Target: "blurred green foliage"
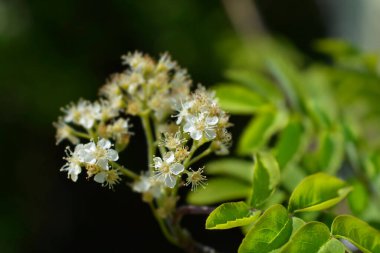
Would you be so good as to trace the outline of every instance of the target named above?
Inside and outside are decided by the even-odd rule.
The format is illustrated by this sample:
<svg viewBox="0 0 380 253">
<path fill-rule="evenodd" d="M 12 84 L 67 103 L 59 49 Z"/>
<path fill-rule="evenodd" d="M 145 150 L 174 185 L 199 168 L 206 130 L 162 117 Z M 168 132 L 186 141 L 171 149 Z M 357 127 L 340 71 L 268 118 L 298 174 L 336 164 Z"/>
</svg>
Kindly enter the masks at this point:
<svg viewBox="0 0 380 253">
<path fill-rule="evenodd" d="M 379 165 L 380 155 L 380 117 L 378 103 L 380 96 L 380 63 L 377 55 L 362 52 L 346 42 L 340 40 L 326 39 L 315 42 L 315 50 L 320 53 L 323 60 L 315 61 L 305 56 L 287 43 L 269 38 L 262 38 L 244 45 L 231 47 L 230 66 L 226 73 L 228 81 L 213 86 L 223 108 L 233 114 L 251 118 L 237 141 L 236 155 L 243 157 L 250 157 L 259 151 L 266 150 L 272 153 L 277 159 L 281 172 L 281 183 L 277 192 L 284 197 L 275 200 L 279 203 L 286 201 L 289 195 L 304 177 L 313 173 L 322 172 L 341 177 L 349 181 L 353 186 L 353 191 L 348 199 L 348 205 L 342 204 L 331 212 L 337 214 L 348 210 L 376 227 L 380 225 L 380 205 L 380 169 Z M 229 159 L 225 159 L 223 170 L 219 171 L 218 177 L 223 179 L 229 163 L 231 170 L 245 171 L 248 178 L 251 171 L 242 162 L 233 164 Z M 317 218 L 318 212 L 311 217 L 300 215 L 309 221 Z M 242 179 L 235 177 L 235 183 L 246 184 Z M 213 169 L 211 174 L 215 175 L 217 170 Z M 255 167 L 259 161 L 255 158 Z M 214 163 L 209 164 L 214 169 Z M 197 195 L 203 195 L 200 191 Z M 347 191 L 342 198 L 347 195 Z"/>
</svg>

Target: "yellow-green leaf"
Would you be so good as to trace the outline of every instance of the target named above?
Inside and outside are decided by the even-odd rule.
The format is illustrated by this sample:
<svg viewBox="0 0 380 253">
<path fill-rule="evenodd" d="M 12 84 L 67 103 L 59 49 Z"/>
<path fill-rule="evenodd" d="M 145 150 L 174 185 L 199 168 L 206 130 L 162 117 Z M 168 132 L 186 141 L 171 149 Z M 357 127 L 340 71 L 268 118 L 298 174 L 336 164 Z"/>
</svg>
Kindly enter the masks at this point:
<svg viewBox="0 0 380 253">
<path fill-rule="evenodd" d="M 325 224 L 318 222 L 311 222 L 304 225 L 293 235 L 289 241 L 279 252 L 282 253 L 345 253 L 345 248 L 341 243 L 335 239 L 331 240 L 329 228 Z"/>
<path fill-rule="evenodd" d="M 296 187 L 291 196 L 289 202 L 289 211 L 292 212 L 319 211 L 320 210 L 326 209 L 335 205 L 348 195 L 347 194 L 353 189 L 342 180 L 324 173 L 319 173 L 309 176 L 302 180 L 298 186 Z"/>
<path fill-rule="evenodd" d="M 253 252 L 258 253 L 268 253 L 279 248 L 287 242 L 291 235 L 292 231 L 292 221 L 287 211 L 283 206 L 279 205 L 274 205 L 265 211 L 264 213 L 256 222 L 245 237 L 240 246 L 238 252 L 241 253 L 249 253 Z"/>
<path fill-rule="evenodd" d="M 219 206 L 212 212 L 211 212 L 206 221 L 206 229 L 227 229 L 235 227 L 244 226 L 250 224 L 257 219 L 260 215 L 262 211 L 255 211 L 250 208 L 246 203 L 241 201 L 242 202 L 235 202 L 225 203 Z"/>
<path fill-rule="evenodd" d="M 375 253 L 380 252 L 380 232 L 370 226 L 365 222 L 359 219 L 349 215 L 342 215 L 335 218 L 332 225 L 332 234 L 337 237 L 347 239 L 361 250 L 366 253 L 370 252 Z"/>
<path fill-rule="evenodd" d="M 253 172 L 253 183 L 252 190 L 251 205 L 257 208 L 261 207 L 274 191 L 276 187 L 280 181 L 280 172 L 277 161 L 271 153 L 260 152 L 255 155 L 255 162 Z"/>
</svg>

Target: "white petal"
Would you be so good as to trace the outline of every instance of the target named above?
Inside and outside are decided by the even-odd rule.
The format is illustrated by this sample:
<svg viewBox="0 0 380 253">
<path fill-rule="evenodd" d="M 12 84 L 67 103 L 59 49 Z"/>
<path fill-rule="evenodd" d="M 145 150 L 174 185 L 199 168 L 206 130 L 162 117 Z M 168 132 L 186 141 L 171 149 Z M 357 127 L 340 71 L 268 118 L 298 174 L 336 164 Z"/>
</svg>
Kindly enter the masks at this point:
<svg viewBox="0 0 380 253">
<path fill-rule="evenodd" d="M 76 164 L 71 168 L 73 169 L 73 173 L 77 175 L 79 175 L 81 172 L 81 166 L 77 164 Z"/>
<path fill-rule="evenodd" d="M 200 140 L 202 137 L 202 132 L 198 130 L 194 130 L 196 131 L 192 131 L 190 134 L 191 138 L 193 138 L 195 140 Z"/>
<path fill-rule="evenodd" d="M 215 130 L 211 129 L 206 129 L 205 132 L 206 138 L 210 140 L 214 139 L 216 137 L 216 133 Z"/>
<path fill-rule="evenodd" d="M 94 122 L 94 119 L 87 116 L 82 116 L 82 117 L 79 122 L 81 125 L 87 129 L 89 129 L 93 126 Z"/>
<path fill-rule="evenodd" d="M 97 144 L 97 146 L 102 148 L 105 149 L 109 149 L 111 146 L 111 142 L 109 140 L 105 139 L 101 139 Z"/>
<path fill-rule="evenodd" d="M 132 187 L 134 191 L 143 193 L 144 192 L 148 191 L 151 186 L 150 181 L 150 179 L 148 178 L 142 177 L 140 180 L 133 184 L 133 187 Z"/>
<path fill-rule="evenodd" d="M 170 151 L 171 152 L 167 152 L 164 156 L 164 160 L 167 164 L 171 164 L 174 160 L 175 158 L 174 153 Z"/>
<path fill-rule="evenodd" d="M 184 132 L 191 132 L 195 129 L 193 124 L 189 122 L 187 122 L 184 126 L 183 128 Z"/>
<path fill-rule="evenodd" d="M 96 164 L 100 167 L 105 170 L 108 170 L 109 169 L 108 164 L 108 160 L 103 158 L 101 159 L 99 159 Z"/>
<path fill-rule="evenodd" d="M 96 156 L 95 158 L 94 153 L 87 153 L 87 152 L 83 154 L 83 162 L 91 164 L 95 164 L 96 162 Z"/>
<path fill-rule="evenodd" d="M 161 167 L 162 166 L 162 162 L 163 162 L 161 158 L 159 157 L 155 157 L 153 158 L 154 164 L 154 166 L 156 169 Z"/>
<path fill-rule="evenodd" d="M 165 183 L 168 187 L 173 188 L 175 186 L 176 182 L 176 177 L 170 174 L 166 176 L 165 179 Z"/>
<path fill-rule="evenodd" d="M 119 159 L 118 152 L 116 150 L 110 149 L 107 152 L 107 159 L 111 161 L 117 161 Z"/>
<path fill-rule="evenodd" d="M 184 171 L 184 166 L 182 164 L 176 163 L 170 166 L 170 168 L 171 173 L 173 173 L 175 175 L 177 175 Z"/>
<path fill-rule="evenodd" d="M 78 178 L 78 175 L 76 174 L 69 174 L 70 179 L 74 182 L 76 182 Z"/>
<path fill-rule="evenodd" d="M 195 123 L 196 123 L 198 119 L 193 115 L 189 115 L 186 117 L 186 121 L 194 124 Z"/>
<path fill-rule="evenodd" d="M 219 120 L 218 117 L 214 116 L 212 117 L 207 117 L 206 119 L 206 123 L 209 125 L 215 125 L 217 124 Z"/>
<path fill-rule="evenodd" d="M 74 150 L 74 153 L 76 153 L 80 152 L 84 150 L 84 145 L 83 144 L 80 144 L 76 145 L 76 146 Z"/>
<path fill-rule="evenodd" d="M 189 102 L 185 102 L 183 105 L 183 108 L 187 110 L 191 108 L 193 106 L 194 102 L 195 101 L 187 101 Z"/>
<path fill-rule="evenodd" d="M 92 152 L 96 150 L 96 146 L 94 142 L 90 142 L 86 144 L 83 146 L 83 149 L 87 151 L 88 152 Z"/>
<path fill-rule="evenodd" d="M 97 174 L 94 176 L 94 181 L 100 183 L 104 183 L 107 177 L 107 173 L 105 172 L 101 172 Z"/>
</svg>

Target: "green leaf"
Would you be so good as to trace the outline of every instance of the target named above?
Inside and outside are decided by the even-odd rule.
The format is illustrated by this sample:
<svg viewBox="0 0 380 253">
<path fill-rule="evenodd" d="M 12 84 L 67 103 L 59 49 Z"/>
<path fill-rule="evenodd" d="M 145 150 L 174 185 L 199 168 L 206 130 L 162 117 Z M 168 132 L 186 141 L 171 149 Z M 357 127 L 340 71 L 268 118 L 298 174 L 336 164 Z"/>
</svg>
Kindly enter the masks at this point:
<svg viewBox="0 0 380 253">
<path fill-rule="evenodd" d="M 368 194 L 366 187 L 359 180 L 355 180 L 355 181 L 351 183 L 353 190 L 349 195 L 348 197 L 348 201 L 351 211 L 356 215 L 358 215 L 362 213 L 367 208 L 369 200 L 369 192 Z"/>
<path fill-rule="evenodd" d="M 345 247 L 340 241 L 334 238 L 331 238 L 328 242 L 323 245 L 318 252 L 319 253 L 344 253 L 346 252 Z"/>
<path fill-rule="evenodd" d="M 206 229 L 227 229 L 235 227 L 244 226 L 250 224 L 257 219 L 260 215 L 262 211 L 253 211 L 246 203 L 241 201 L 242 202 L 237 202 L 225 203 L 216 208 L 213 212 L 211 212 L 206 221 Z"/>
<path fill-rule="evenodd" d="M 286 115 L 284 112 L 272 110 L 268 110 L 259 114 L 251 120 L 247 127 L 244 130 L 239 140 L 237 150 L 238 154 L 243 155 L 250 155 L 258 150 L 265 145 L 271 136 L 277 131 L 283 127 L 284 123 L 286 123 Z"/>
<path fill-rule="evenodd" d="M 253 180 L 252 195 L 250 203 L 253 207 L 258 208 L 262 206 L 265 202 L 272 194 L 280 181 L 280 171 L 276 160 L 272 154 L 268 153 L 260 152 L 255 157 L 255 162 L 253 172 Z"/>
<path fill-rule="evenodd" d="M 277 143 L 275 150 L 277 160 L 279 164 L 280 168 L 283 168 L 296 157 L 300 155 L 300 149 L 303 145 L 302 144 L 304 128 L 299 118 L 292 118 L 282 132 Z"/>
<path fill-rule="evenodd" d="M 351 187 L 347 186 L 345 182 L 338 178 L 322 173 L 318 173 L 307 177 L 303 180 L 300 183 L 295 189 L 292 194 L 289 201 L 289 211 L 292 212 L 318 211 L 321 210 L 326 209 L 335 205 L 348 195 L 347 194 L 353 189 Z"/>
<path fill-rule="evenodd" d="M 222 108 L 230 113 L 235 114 L 252 114 L 256 112 L 262 108 L 266 104 L 262 98 L 257 94 L 251 90 L 242 86 L 237 85 L 233 84 L 220 84 L 212 88 L 216 93 L 216 97 L 217 97 Z"/>
<path fill-rule="evenodd" d="M 370 252 L 380 252 L 380 232 L 370 226 L 365 222 L 359 219 L 349 215 L 342 215 L 335 218 L 332 225 L 332 234 L 339 238 L 347 239 L 348 240 L 365 253 Z"/>
<path fill-rule="evenodd" d="M 284 188 L 290 192 L 292 192 L 299 183 L 306 177 L 306 173 L 299 167 L 297 167 L 297 165 L 290 164 L 292 165 L 286 167 L 281 170 L 281 183 Z"/>
<path fill-rule="evenodd" d="M 223 158 L 225 159 L 220 159 L 212 161 L 206 164 L 206 170 L 205 170 L 208 175 L 221 175 L 231 177 L 229 176 L 251 183 L 252 181 L 252 176 L 253 172 L 252 168 L 253 162 L 240 159 L 232 158 Z"/>
<path fill-rule="evenodd" d="M 198 190 L 189 193 L 187 197 L 187 201 L 191 204 L 198 205 L 209 205 L 227 201 L 229 201 L 246 198 L 249 194 L 251 187 L 250 185 L 242 181 L 231 178 L 214 178 L 207 181 L 207 187 L 203 188 L 198 188 Z"/>
<path fill-rule="evenodd" d="M 258 253 L 265 253 L 270 252 L 279 248 L 287 242 L 291 235 L 292 229 L 292 221 L 289 217 L 288 213 L 284 207 L 280 205 L 274 205 L 265 211 L 263 215 L 259 218 L 245 237 L 242 242 L 239 248 L 238 253 L 249 253 L 253 252 Z"/>
<path fill-rule="evenodd" d="M 319 167 L 324 171 L 330 174 L 335 174 L 340 167 L 342 166 L 342 162 L 344 157 L 344 137 L 341 131 L 337 130 L 335 131 L 330 131 L 322 133 L 320 141 L 320 145 L 317 157 L 319 163 Z"/>
<path fill-rule="evenodd" d="M 292 235 L 299 230 L 302 226 L 306 224 L 307 223 L 303 220 L 297 217 L 292 217 Z"/>
<path fill-rule="evenodd" d="M 325 224 L 318 222 L 311 222 L 304 225 L 292 236 L 290 240 L 280 251 L 282 253 L 344 253 L 345 249 L 343 245 L 338 240 L 334 239 L 330 240 L 330 233 L 329 229 Z"/>
<path fill-rule="evenodd" d="M 294 109 L 299 110 L 300 104 L 299 97 L 296 90 L 297 86 L 300 82 L 300 77 L 298 72 L 294 65 L 295 64 L 290 64 L 283 58 L 277 57 L 273 57 L 266 62 L 268 68 L 271 73 L 278 82 L 283 92 L 287 99 L 287 103 Z"/>
<path fill-rule="evenodd" d="M 288 197 L 286 193 L 282 191 L 277 189 L 278 190 L 274 191 L 272 195 L 268 198 L 260 209 L 263 210 L 265 210 L 270 207 L 276 204 L 280 204 L 284 202 Z M 243 234 L 247 234 L 254 224 L 255 223 L 253 223 L 246 226 L 242 227 L 242 230 Z"/>
<path fill-rule="evenodd" d="M 282 98 L 280 91 L 275 83 L 274 83 L 268 78 L 259 72 L 250 71 L 244 70 L 230 70 L 226 72 L 226 76 L 230 79 L 249 88 L 253 90 L 265 98 L 277 104 Z"/>
</svg>

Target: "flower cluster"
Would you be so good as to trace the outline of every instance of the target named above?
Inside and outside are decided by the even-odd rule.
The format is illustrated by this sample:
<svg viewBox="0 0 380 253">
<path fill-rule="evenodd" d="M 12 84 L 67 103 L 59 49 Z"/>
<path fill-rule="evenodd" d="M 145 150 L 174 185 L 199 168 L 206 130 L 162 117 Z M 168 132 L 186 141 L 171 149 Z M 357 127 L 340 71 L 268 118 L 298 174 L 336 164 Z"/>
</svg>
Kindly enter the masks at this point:
<svg viewBox="0 0 380 253">
<path fill-rule="evenodd" d="M 67 157 L 63 158 L 68 162 L 61 168 L 61 171 L 66 171 L 68 174 L 68 178 L 75 182 L 77 181 L 78 177 L 82 170 L 83 166 L 87 171 L 88 178 L 93 177 L 95 181 L 104 185 L 108 185 L 111 189 L 113 185 L 120 181 L 119 172 L 115 169 L 111 169 L 110 163 L 117 161 L 119 157 L 117 151 L 111 148 L 111 142 L 105 139 L 101 139 L 96 143 L 92 141 L 86 144 L 80 144 L 76 145 L 74 151 L 72 151 L 67 147 Z"/>
<path fill-rule="evenodd" d="M 136 52 L 121 57 L 126 68 L 122 73 L 113 74 L 107 82 L 100 90 L 100 100 L 93 102 L 81 99 L 76 104 L 72 103 L 62 109 L 63 114 L 54 125 L 57 129 L 57 143 L 66 140 L 76 145 L 73 152 L 68 148 L 65 166 L 60 170 L 67 172 L 70 179 L 75 182 L 84 167 L 89 178 L 93 177 L 96 182 L 112 187 L 121 180 L 120 176 L 125 176 L 133 179 L 131 186 L 134 191 L 142 193 L 147 200 L 161 198 L 165 193 L 165 188 L 175 188 L 190 184 L 193 191 L 199 186 L 205 187 L 207 178 L 203 175 L 204 167 L 194 171 L 189 166 L 211 153 L 226 154 L 231 141 L 231 136 L 227 129 L 230 125 L 227 114 L 220 108 L 214 94 L 200 85 L 194 92 L 190 92 L 191 81 L 186 70 L 182 69 L 166 54 L 162 55 L 159 60 L 155 61 L 147 55 Z M 149 153 L 149 168 L 140 175 L 123 167 L 117 163 L 119 153 L 126 149 L 133 135 L 130 122 L 134 118 L 140 118 L 146 134 Z M 88 143 L 82 144 L 81 139 L 86 139 Z"/>
</svg>

